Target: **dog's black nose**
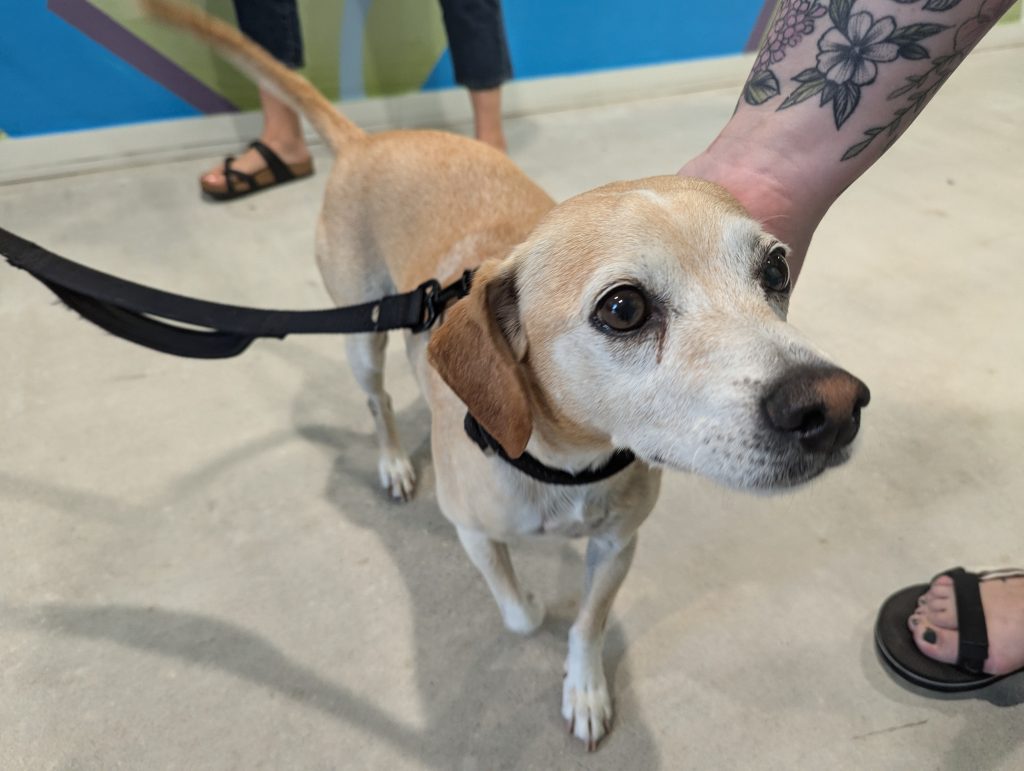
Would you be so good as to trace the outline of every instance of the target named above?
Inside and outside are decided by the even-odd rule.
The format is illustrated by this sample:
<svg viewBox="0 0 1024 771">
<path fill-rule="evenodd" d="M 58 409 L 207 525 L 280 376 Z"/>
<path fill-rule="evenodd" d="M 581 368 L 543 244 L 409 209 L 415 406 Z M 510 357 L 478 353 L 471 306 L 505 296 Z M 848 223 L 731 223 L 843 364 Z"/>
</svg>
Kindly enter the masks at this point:
<svg viewBox="0 0 1024 771">
<path fill-rule="evenodd" d="M 844 370 L 827 366 L 813 367 L 802 367 L 786 374 L 770 391 L 764 402 L 765 412 L 772 427 L 780 432 L 797 437 L 802 446 L 809 451 L 823 453 L 851 444 L 859 429 L 861 409 L 870 401 L 870 392 L 864 383 Z"/>
</svg>

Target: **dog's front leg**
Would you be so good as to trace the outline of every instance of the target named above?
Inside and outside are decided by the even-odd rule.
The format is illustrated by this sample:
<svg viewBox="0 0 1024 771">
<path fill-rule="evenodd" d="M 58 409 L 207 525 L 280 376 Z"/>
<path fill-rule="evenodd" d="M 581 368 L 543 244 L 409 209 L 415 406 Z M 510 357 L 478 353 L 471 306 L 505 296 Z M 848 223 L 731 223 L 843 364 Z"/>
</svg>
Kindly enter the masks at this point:
<svg viewBox="0 0 1024 771">
<path fill-rule="evenodd" d="M 635 532 L 627 537 L 607 536 L 590 538 L 586 552 L 587 575 L 580 611 L 569 633 L 562 711 L 569 732 L 587 744 L 587 748 L 592 751 L 611 728 L 613 709 L 602 660 L 605 627 L 613 600 L 629 569 L 635 551 L 636 537 Z"/>
<path fill-rule="evenodd" d="M 498 605 L 506 628 L 519 634 L 528 635 L 535 631 L 543 621 L 545 609 L 542 603 L 529 592 L 522 590 L 516 577 L 506 544 L 494 541 L 485 534 L 469 528 L 457 526 L 458 536 L 467 554 L 485 579 Z"/>
</svg>

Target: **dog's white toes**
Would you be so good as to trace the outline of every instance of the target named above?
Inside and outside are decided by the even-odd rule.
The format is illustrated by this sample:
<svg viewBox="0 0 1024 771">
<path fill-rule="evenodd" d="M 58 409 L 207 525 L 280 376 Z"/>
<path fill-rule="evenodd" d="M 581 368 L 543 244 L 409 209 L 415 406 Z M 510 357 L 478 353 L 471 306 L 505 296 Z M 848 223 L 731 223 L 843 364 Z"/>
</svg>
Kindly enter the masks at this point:
<svg viewBox="0 0 1024 771">
<path fill-rule="evenodd" d="M 546 609 L 543 603 L 530 592 L 524 592 L 524 604 L 511 605 L 502 609 L 503 619 L 506 628 L 515 633 L 523 635 L 529 635 L 538 629 L 544 620 Z"/>
<path fill-rule="evenodd" d="M 588 751 L 594 751 L 600 742 L 611 730 L 613 711 L 611 698 L 602 672 L 599 677 L 588 677 L 582 673 L 569 672 L 564 680 L 562 714 L 566 721 L 568 732 L 586 744 Z"/>
<path fill-rule="evenodd" d="M 416 476 L 412 465 L 408 457 L 403 454 L 382 455 L 378 466 L 379 476 L 381 485 L 393 499 L 400 501 L 407 501 L 411 498 L 415 488 Z"/>
</svg>

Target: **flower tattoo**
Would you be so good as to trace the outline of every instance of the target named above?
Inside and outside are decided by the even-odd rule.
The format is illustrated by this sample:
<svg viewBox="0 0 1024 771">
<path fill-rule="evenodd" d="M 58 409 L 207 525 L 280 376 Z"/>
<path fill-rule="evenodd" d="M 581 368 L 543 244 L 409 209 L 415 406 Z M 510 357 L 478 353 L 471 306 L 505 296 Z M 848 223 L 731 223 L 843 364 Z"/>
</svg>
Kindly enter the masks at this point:
<svg viewBox="0 0 1024 771">
<path fill-rule="evenodd" d="M 875 22 L 870 13 L 862 12 L 851 15 L 845 32 L 837 28 L 830 29 L 818 43 L 817 68 L 828 81 L 841 85 L 850 82 L 860 86 L 872 83 L 877 75 L 877 63 L 893 61 L 899 56 L 899 47 L 888 40 L 896 29 L 893 17 L 887 17 Z"/>
<path fill-rule="evenodd" d="M 882 152 L 890 148 L 899 136 L 907 118 L 918 114 L 929 100 L 977 43 L 992 23 L 1008 10 L 1013 0 L 985 0 L 978 9 L 976 14 L 960 24 L 953 35 L 952 51 L 931 59 L 931 65 L 926 71 L 906 76 L 904 85 L 892 91 L 886 98 L 891 101 L 898 100 L 903 104 L 895 109 L 891 121 L 885 125 L 875 126 L 864 131 L 864 138 L 847 149 L 841 160 L 848 160 L 857 156 L 881 137 L 884 141 Z M 941 11 L 948 10 L 958 4 L 961 0 L 926 0 L 924 10 Z"/>
<path fill-rule="evenodd" d="M 862 91 L 878 81 L 879 66 L 899 60 L 921 60 L 930 66 L 926 70 L 906 76 L 904 84 L 885 96 L 888 101 L 899 100 L 889 123 L 864 130 L 862 138 L 845 152 L 841 160 L 854 158 L 878 140 L 883 152 L 895 141 L 907 123 L 918 113 L 990 26 L 1013 5 L 1014 0 L 982 0 L 976 14 L 954 26 L 923 21 L 899 26 L 895 16 L 855 9 L 860 0 L 780 0 L 769 23 L 750 74 L 742 93 L 742 101 L 756 108 L 782 95 L 783 99 L 774 109 L 781 111 L 817 97 L 818 107 L 829 107 L 837 131 L 848 121 L 860 102 Z M 828 27 L 818 38 L 814 65 L 799 72 L 790 79 L 795 85 L 786 95 L 774 68 L 787 57 L 788 50 L 801 44 L 826 14 Z M 901 6 L 914 6 L 928 14 L 943 14 L 957 7 L 963 0 L 891 0 Z M 950 50 L 934 57 L 921 42 L 955 26 Z"/>
<path fill-rule="evenodd" d="M 888 16 L 876 20 L 870 12 L 851 13 L 854 0 L 833 0 L 828 10 L 833 25 L 818 42 L 819 53 L 816 60 L 816 67 L 803 70 L 793 78 L 800 84 L 782 103 L 778 109 L 785 109 L 820 94 L 820 106 L 831 104 L 835 125 L 838 130 L 852 114 L 860 100 L 862 87 L 875 82 L 879 64 L 899 59 L 927 59 L 930 53 L 918 42 L 948 28 L 944 25 L 919 23 L 897 28 L 894 17 Z"/>
</svg>

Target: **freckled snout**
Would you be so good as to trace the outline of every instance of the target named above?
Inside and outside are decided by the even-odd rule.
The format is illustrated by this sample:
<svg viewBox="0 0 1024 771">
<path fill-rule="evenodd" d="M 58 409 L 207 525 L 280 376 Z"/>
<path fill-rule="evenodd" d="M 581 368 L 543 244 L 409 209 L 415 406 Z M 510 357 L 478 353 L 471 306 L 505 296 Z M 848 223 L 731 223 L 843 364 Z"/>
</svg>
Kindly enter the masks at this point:
<svg viewBox="0 0 1024 771">
<path fill-rule="evenodd" d="M 870 392 L 864 383 L 844 370 L 829 366 L 801 367 L 789 373 L 772 387 L 764 401 L 764 408 L 769 423 L 776 431 L 794 437 L 807 452 L 825 453 L 844 447 L 852 442 L 859 430 L 861 410 L 870 401 Z"/>
</svg>

